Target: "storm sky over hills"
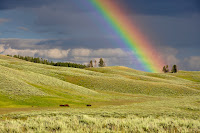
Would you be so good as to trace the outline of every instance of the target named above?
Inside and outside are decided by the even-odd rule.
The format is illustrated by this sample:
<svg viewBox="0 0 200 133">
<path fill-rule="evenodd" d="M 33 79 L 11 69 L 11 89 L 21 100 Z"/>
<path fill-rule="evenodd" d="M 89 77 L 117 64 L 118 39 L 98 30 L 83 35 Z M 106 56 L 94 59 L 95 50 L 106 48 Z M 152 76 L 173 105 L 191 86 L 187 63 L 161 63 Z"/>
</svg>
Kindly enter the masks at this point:
<svg viewBox="0 0 200 133">
<path fill-rule="evenodd" d="M 116 36 L 112 34 L 96 19 L 95 10 L 87 3 L 90 1 L 74 0 L 0 0 L 0 54 L 16 54 L 42 57 L 57 61 L 67 61 L 81 63 L 88 63 L 91 59 L 93 60 L 102 57 L 106 60 L 106 65 L 121 65 L 138 69 L 136 61 L 137 59 L 131 56 L 131 52 L 128 48 L 116 44 Z M 134 21 L 141 32 L 150 40 L 154 47 L 161 55 L 165 63 L 170 65 L 177 64 L 181 70 L 200 70 L 200 0 L 111 0 L 126 9 L 126 17 Z"/>
</svg>

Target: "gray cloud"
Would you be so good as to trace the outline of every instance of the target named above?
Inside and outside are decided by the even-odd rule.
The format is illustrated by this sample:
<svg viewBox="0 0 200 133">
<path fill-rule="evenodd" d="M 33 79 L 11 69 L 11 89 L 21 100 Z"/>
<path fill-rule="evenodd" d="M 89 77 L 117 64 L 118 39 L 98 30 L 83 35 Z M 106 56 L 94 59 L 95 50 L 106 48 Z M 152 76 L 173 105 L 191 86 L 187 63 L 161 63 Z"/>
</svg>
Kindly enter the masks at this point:
<svg viewBox="0 0 200 133">
<path fill-rule="evenodd" d="M 103 23 L 104 22 L 98 22 L 98 16 L 100 14 L 96 14 L 93 12 L 84 12 L 68 11 L 74 9 L 68 8 L 63 8 L 63 5 L 57 4 L 55 5 L 50 5 L 40 8 L 34 11 L 37 17 L 35 21 L 35 32 L 39 33 L 47 33 L 52 34 L 60 38 L 66 38 L 64 37 L 71 38 L 65 42 L 68 46 L 75 47 L 79 47 L 80 45 L 85 48 L 93 48 L 97 47 L 98 48 L 102 47 L 105 48 L 114 47 L 118 47 L 116 42 L 119 38 L 109 25 L 107 28 Z M 199 43 L 200 43 L 199 37 L 200 31 L 199 23 L 200 23 L 200 14 L 193 14 L 179 17 L 175 17 L 166 15 L 161 16 L 148 14 L 128 14 L 128 17 L 132 19 L 137 27 L 139 27 L 142 33 L 150 38 L 154 42 L 155 46 L 158 45 L 158 46 L 162 43 L 168 43 L 170 47 L 180 48 L 187 47 L 200 47 Z M 168 2 L 173 5 L 173 1 Z M 102 21 L 102 17 L 99 20 Z"/>
<path fill-rule="evenodd" d="M 42 42 L 50 41 L 47 39 L 28 39 L 12 38 L 0 38 L 0 44 L 2 44 L 9 45 L 11 48 L 16 49 L 47 49 L 51 47 L 44 43 L 40 44 Z"/>
<path fill-rule="evenodd" d="M 55 49 L 48 49 L 44 50 L 38 49 L 14 49 L 9 46 L 10 45 L 1 44 L 0 47 L 0 53 L 5 55 L 9 54 L 10 55 L 20 55 L 25 56 L 40 57 L 48 58 L 53 59 L 62 59 L 67 57 L 70 50 L 71 49 L 67 50 L 63 50 L 54 48 Z"/>
<path fill-rule="evenodd" d="M 185 64 L 187 69 L 189 70 L 198 71 L 200 70 L 200 56 L 192 56 L 188 58 L 185 58 L 184 60 L 184 64 Z"/>
<path fill-rule="evenodd" d="M 11 21 L 8 19 L 4 18 L 0 18 L 0 24 L 1 24 Z"/>
<path fill-rule="evenodd" d="M 139 27 L 142 34 L 146 36 L 152 41 L 154 45 L 164 45 L 161 43 L 167 43 L 167 46 L 177 48 L 192 48 L 190 47 L 200 48 L 200 45 L 198 45 L 200 42 L 199 36 L 200 34 L 200 25 L 199 27 L 200 19 L 200 15 L 196 14 L 193 14 L 193 15 L 182 17 L 161 16 L 143 15 L 130 15 L 127 17 L 131 18 L 136 26 Z"/>
<path fill-rule="evenodd" d="M 81 48 L 95 49 L 106 48 L 114 48 L 118 47 L 117 45 L 113 45 L 111 41 L 105 38 L 103 41 L 101 38 L 75 38 L 77 37 L 71 38 L 67 38 L 66 36 L 66 39 L 29 39 L 11 38 L 0 38 L 0 44 L 9 44 L 12 48 L 23 49 L 32 49 L 36 48 L 41 49 L 58 48 L 66 49 Z"/>
<path fill-rule="evenodd" d="M 125 51 L 119 48 L 109 49 L 96 49 L 98 50 L 90 49 L 85 49 L 81 48 L 73 49 L 64 49 L 66 50 L 56 48 L 48 49 L 42 49 L 44 50 L 38 49 L 16 49 L 12 48 L 8 45 L 2 44 L 0 44 L 0 53 L 6 55 L 8 54 L 13 55 L 19 55 L 26 56 L 39 57 L 46 58 L 52 60 L 63 61 L 67 61 L 79 63 L 86 64 L 91 60 L 98 60 L 103 57 L 106 63 L 106 65 L 116 65 L 131 66 L 133 62 L 133 59 L 130 52 Z M 136 60 L 135 58 L 134 63 L 137 63 L 137 59 Z"/>
<path fill-rule="evenodd" d="M 68 57 L 68 52 L 69 54 L 70 49 L 66 50 L 56 49 L 50 49 L 46 50 L 38 50 L 36 54 L 34 55 L 41 57 L 49 58 L 54 59 L 62 59 Z"/>
<path fill-rule="evenodd" d="M 57 36 L 61 35 L 65 35 L 75 37 L 73 36 L 84 38 L 100 37 L 104 35 L 105 32 L 97 26 L 97 23 L 96 23 L 94 18 L 96 17 L 94 13 L 92 12 L 71 12 L 66 9 L 68 8 L 59 8 L 58 9 L 59 5 L 56 5 L 56 7 L 52 6 L 47 6 L 39 8 L 35 10 L 34 11 L 37 18 L 35 21 L 35 26 L 36 28 L 34 30 L 39 33 L 53 33 L 57 35 Z"/>
<path fill-rule="evenodd" d="M 22 32 L 16 29 L 11 28 L 9 29 L 3 28 L 2 32 L 5 37 L 14 36 L 28 38 L 28 37 L 35 38 L 33 37 L 54 38 L 52 39 L 20 39 L 16 38 L 0 39 L 0 44 L 6 45 L 0 48 L 1 51 L 7 50 L 22 54 L 26 54 L 31 53 L 35 56 L 43 56 L 47 58 L 60 59 L 60 60 L 87 63 L 88 60 L 103 57 L 109 65 L 125 65 L 131 67 L 138 63 L 136 59 L 131 57 L 126 53 L 127 51 L 122 50 L 125 46 L 118 46 L 119 36 L 108 26 L 102 22 L 102 17 L 93 10 L 89 8 L 86 2 L 70 0 L 61 0 L 57 1 L 49 0 L 37 0 L 33 1 L 21 0 L 2 0 L 0 6 L 0 10 L 5 10 L 12 9 L 23 17 L 14 16 L 10 15 L 12 19 L 19 21 L 11 26 L 15 28 L 17 27 L 22 30 L 27 30 L 26 27 L 19 27 L 23 21 L 23 26 L 26 26 L 30 28 L 31 33 L 27 32 L 27 36 L 22 35 Z M 125 0 L 114 0 L 116 1 L 123 2 L 123 4 L 129 12 L 126 15 L 133 20 L 142 32 L 144 34 L 150 38 L 156 48 L 157 46 L 166 63 L 170 65 L 176 64 L 181 67 L 181 69 L 189 70 L 200 69 L 200 68 L 193 68 L 190 64 L 196 60 L 195 56 L 199 57 L 200 41 L 199 37 L 200 31 L 199 22 L 200 24 L 199 5 L 199 0 L 172 0 L 162 1 L 158 0 L 155 2 L 143 0 Z M 10 25 L 7 20 L 0 19 L 0 24 L 3 23 Z M 57 53 L 57 57 L 52 56 L 53 53 Z M 29 22 L 27 18 L 32 18 Z M 63 52 L 59 50 L 69 50 Z M 19 14 L 21 11 L 26 13 Z"/>
<path fill-rule="evenodd" d="M 110 26 L 106 27 L 107 26 L 100 22 L 103 21 L 100 14 L 95 14 L 95 10 L 85 10 L 88 6 L 86 2 L 83 2 L 70 0 L 66 2 L 60 1 L 51 3 L 43 4 L 41 2 L 35 1 L 39 3 L 35 7 L 28 10 L 35 15 L 34 25 L 29 29 L 35 33 L 45 38 L 50 36 L 59 39 L 53 40 L 48 41 L 49 45 L 54 45 L 52 44 L 59 41 L 63 43 L 58 45 L 67 48 L 74 48 L 79 47 L 96 49 L 101 48 L 114 48 L 118 47 L 116 42 L 118 41 L 119 37 L 115 35 L 115 31 L 111 30 Z M 150 13 L 135 13 L 131 10 L 129 15 L 127 14 L 129 18 L 131 18 L 136 22 L 136 26 L 138 26 L 145 35 L 149 37 L 153 41 L 155 45 L 159 45 L 163 43 L 168 43 L 170 47 L 191 47 L 191 46 L 200 48 L 200 41 L 198 36 L 200 33 L 199 22 L 200 24 L 200 15 L 192 13 L 192 14 L 184 16 L 174 17 L 170 15 L 154 15 Z M 181 8 L 178 12 L 183 12 L 182 7 L 186 7 L 185 10 L 191 13 L 193 9 L 192 7 L 195 6 L 195 0 L 187 1 L 186 0 L 174 2 L 173 0 L 166 1 L 147 2 L 150 4 L 142 4 L 143 2 L 132 0 L 126 0 L 127 2 L 120 1 L 124 4 L 130 3 L 127 5 L 133 6 L 138 4 L 139 6 L 143 7 L 140 12 L 144 12 L 158 9 L 160 5 L 165 8 L 167 13 L 167 7 L 171 7 L 176 13 L 175 7 Z M 116 38 L 111 38 L 112 35 Z M 9 34 L 13 33 L 12 30 Z M 22 9 L 20 10 L 26 11 Z"/>
<path fill-rule="evenodd" d="M 124 7 L 127 11 L 127 13 L 133 12 L 133 13 L 138 14 L 157 15 L 174 16 L 178 16 L 187 14 L 200 13 L 200 4 L 199 0 L 153 0 L 155 1 L 148 0 L 150 1 L 144 0 L 114 0 L 115 2 L 119 2 L 117 3 L 124 6 Z"/>
<path fill-rule="evenodd" d="M 63 61 L 67 61 L 79 63 L 86 64 L 91 60 L 97 60 L 100 58 L 104 58 L 106 62 L 106 65 L 120 65 L 134 68 L 140 70 L 141 70 L 140 64 L 137 59 L 133 56 L 131 52 L 120 48 L 96 48 L 98 47 L 91 48 L 75 47 L 73 48 L 69 46 L 69 47 L 65 46 L 64 48 L 63 43 L 68 41 L 64 40 L 66 41 L 54 39 L 56 40 L 40 39 L 23 39 L 11 38 L 9 39 L 0 39 L 0 53 L 3 54 L 10 54 L 14 55 L 15 54 L 31 56 L 47 58 L 52 60 Z M 162 54 L 159 54 L 166 64 L 170 66 L 170 69 L 174 64 L 178 65 L 179 69 L 184 70 L 200 70 L 199 61 L 199 56 L 192 56 L 184 58 L 180 58 L 178 55 L 180 54 L 181 49 L 174 48 L 166 45 L 162 45 L 164 46 L 157 47 L 156 51 L 158 51 Z"/>
<path fill-rule="evenodd" d="M 4 52 L 5 48 L 4 49 L 5 45 L 6 44 L 0 44 L 0 53 Z"/>
<path fill-rule="evenodd" d="M 150 1 L 142 0 L 111 0 L 114 2 L 121 5 L 121 6 L 125 6 L 123 7 L 130 12 L 132 12 L 138 14 L 162 15 L 177 15 L 190 13 L 199 13 L 200 11 L 200 4 L 199 0 L 165 0 L 167 1 L 161 0 Z M 37 8 L 50 5 L 56 7 L 63 8 L 68 9 L 71 11 L 81 11 L 81 12 L 90 10 L 92 9 L 88 9 L 87 3 L 86 1 L 82 2 L 82 0 L 57 0 L 59 1 L 51 0 L 36 0 L 32 1 L 24 0 L 1 0 L 0 10 L 14 9 L 19 8 Z M 76 10 L 73 10 L 75 6 Z M 77 5 L 81 5 L 82 6 L 77 6 Z M 56 9 L 58 8 L 53 8 Z"/>
<path fill-rule="evenodd" d="M 160 47 L 158 51 L 160 50 L 162 54 L 162 58 L 166 64 L 166 65 L 170 65 L 171 66 L 175 64 L 179 64 L 180 63 L 180 59 L 177 58 L 177 54 L 180 52 L 176 49 L 168 46 L 163 46 L 161 47 Z"/>
<path fill-rule="evenodd" d="M 197 71 L 200 71 L 200 56 L 193 56 L 182 58 L 178 57 L 179 53 L 180 55 L 180 50 L 178 49 L 167 46 L 163 46 L 159 48 L 159 50 L 162 54 L 162 58 L 166 64 L 170 66 L 171 69 L 172 65 L 176 64 L 177 65 L 179 70 Z"/>
<path fill-rule="evenodd" d="M 39 7 L 45 5 L 51 4 L 51 3 L 55 1 L 53 0 L 36 0 L 32 1 L 28 0 L 1 0 L 0 9 L 1 10 L 6 10 L 10 9 L 23 8 L 21 7 L 28 8 Z"/>
<path fill-rule="evenodd" d="M 71 50 L 71 56 L 75 56 L 77 57 L 81 56 L 82 57 L 114 57 L 112 56 L 119 57 L 126 57 L 130 55 L 130 53 L 126 52 L 119 48 L 111 49 L 112 48 L 106 49 L 99 49 L 95 50 L 91 49 L 85 49 L 81 48 L 79 49 L 80 48 Z"/>
<path fill-rule="evenodd" d="M 133 59 L 132 56 L 131 52 L 128 52 L 119 48 L 100 49 L 88 49 L 78 48 L 76 49 L 72 49 L 70 50 L 68 60 L 73 62 L 82 63 L 87 65 L 88 64 L 90 60 L 99 60 L 99 58 L 103 58 L 106 63 L 106 65 L 111 66 L 115 65 L 120 66 L 125 66 L 132 67 L 135 62 L 137 64 L 138 62 L 136 58 Z"/>
<path fill-rule="evenodd" d="M 25 27 L 18 27 L 18 29 L 25 31 L 29 31 L 29 29 Z"/>
</svg>

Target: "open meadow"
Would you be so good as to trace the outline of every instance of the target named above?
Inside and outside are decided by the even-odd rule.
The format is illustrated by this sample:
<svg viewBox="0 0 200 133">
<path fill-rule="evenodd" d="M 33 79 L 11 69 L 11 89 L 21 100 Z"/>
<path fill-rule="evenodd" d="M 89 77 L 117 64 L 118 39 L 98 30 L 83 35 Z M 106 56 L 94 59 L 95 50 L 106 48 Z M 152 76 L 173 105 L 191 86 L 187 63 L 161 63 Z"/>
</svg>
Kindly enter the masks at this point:
<svg viewBox="0 0 200 133">
<path fill-rule="evenodd" d="M 200 132 L 200 72 L 196 71 L 180 71 L 177 73 L 151 73 L 139 71 L 130 68 L 119 66 L 96 68 L 90 68 L 82 69 L 66 67 L 57 67 L 48 65 L 33 63 L 11 57 L 0 55 L 0 132 L 13 132 L 17 133 L 24 132 L 73 132 Z M 61 104 L 67 104 L 71 107 L 60 107 Z M 87 108 L 87 104 L 93 105 Z"/>
</svg>

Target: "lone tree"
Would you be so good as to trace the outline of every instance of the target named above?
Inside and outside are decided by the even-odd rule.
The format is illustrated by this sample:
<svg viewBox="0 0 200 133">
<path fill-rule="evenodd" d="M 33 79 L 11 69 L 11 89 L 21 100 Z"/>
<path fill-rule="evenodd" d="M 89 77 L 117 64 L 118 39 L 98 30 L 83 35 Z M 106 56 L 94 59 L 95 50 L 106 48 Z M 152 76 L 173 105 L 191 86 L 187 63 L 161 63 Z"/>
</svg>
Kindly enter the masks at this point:
<svg viewBox="0 0 200 133">
<path fill-rule="evenodd" d="M 162 70 L 165 74 L 166 72 L 166 67 L 164 66 Z"/>
<path fill-rule="evenodd" d="M 89 64 L 90 67 L 93 67 L 93 61 L 91 60 Z"/>
<path fill-rule="evenodd" d="M 100 58 L 99 63 L 99 67 L 104 67 L 105 65 L 105 63 L 102 58 Z"/>
<path fill-rule="evenodd" d="M 163 67 L 162 71 L 165 73 L 169 72 L 169 68 L 167 64 L 166 66 Z"/>
<path fill-rule="evenodd" d="M 166 67 L 166 72 L 169 72 L 169 68 L 167 64 Z"/>
<path fill-rule="evenodd" d="M 173 65 L 171 72 L 173 73 L 177 73 L 177 66 L 175 65 Z"/>
<path fill-rule="evenodd" d="M 97 61 L 95 59 L 94 64 L 95 62 L 95 67 L 98 67 L 96 65 Z"/>
</svg>

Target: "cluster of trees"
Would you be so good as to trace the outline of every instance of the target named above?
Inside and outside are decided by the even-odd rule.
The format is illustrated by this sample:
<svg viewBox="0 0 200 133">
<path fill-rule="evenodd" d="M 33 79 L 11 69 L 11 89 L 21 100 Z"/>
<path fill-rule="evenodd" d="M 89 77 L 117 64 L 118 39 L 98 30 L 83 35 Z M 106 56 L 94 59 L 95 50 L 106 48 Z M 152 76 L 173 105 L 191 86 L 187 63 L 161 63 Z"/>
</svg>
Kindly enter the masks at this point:
<svg viewBox="0 0 200 133">
<path fill-rule="evenodd" d="M 13 55 L 15 56 L 10 55 L 6 55 L 8 56 L 17 58 L 31 62 L 44 64 L 49 65 L 58 66 L 67 67 L 82 68 L 86 68 L 86 65 L 79 64 L 67 62 L 58 62 L 54 63 L 53 61 L 49 61 L 45 59 L 37 57 L 37 58 L 27 56 Z"/>
<path fill-rule="evenodd" d="M 169 66 L 167 65 L 163 67 L 162 71 L 165 73 L 166 73 L 170 72 L 169 70 Z M 171 70 L 171 74 L 172 73 L 177 73 L 178 69 L 177 71 L 177 66 L 175 65 L 174 64 Z"/>
<path fill-rule="evenodd" d="M 51 61 L 41 58 L 38 57 L 36 58 L 28 56 L 23 56 L 17 55 L 11 56 L 13 55 L 6 55 L 8 56 L 17 58 L 31 62 L 44 64 L 49 65 L 55 66 L 68 67 L 81 68 L 92 67 L 97 67 L 97 63 L 96 59 L 94 62 L 94 66 L 93 65 L 93 61 L 91 60 L 89 64 L 87 66 L 85 65 L 75 63 L 65 62 L 59 62 L 53 63 L 55 62 Z M 105 65 L 105 63 L 103 59 L 101 58 L 100 58 L 98 66 L 100 67 L 104 67 Z"/>
<path fill-rule="evenodd" d="M 59 62 L 52 64 L 55 66 L 68 67 L 81 68 L 86 68 L 86 65 L 79 64 L 75 63 L 65 62 Z"/>
<path fill-rule="evenodd" d="M 91 59 L 87 67 L 97 67 L 97 61 L 95 59 L 94 64 L 93 66 L 93 61 Z M 100 67 L 104 67 L 105 65 L 105 63 L 103 59 L 101 58 L 100 58 L 98 66 Z"/>
</svg>

